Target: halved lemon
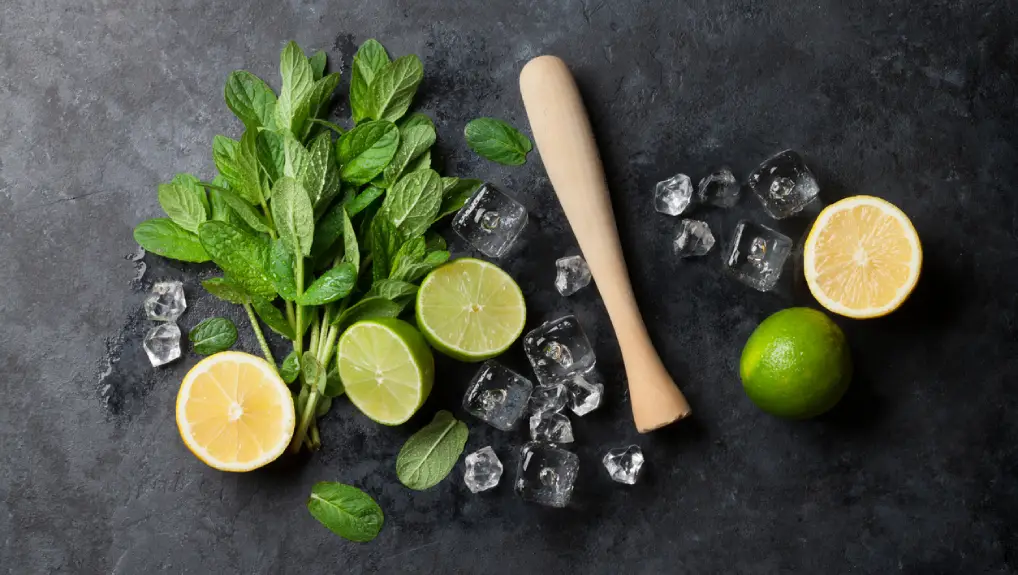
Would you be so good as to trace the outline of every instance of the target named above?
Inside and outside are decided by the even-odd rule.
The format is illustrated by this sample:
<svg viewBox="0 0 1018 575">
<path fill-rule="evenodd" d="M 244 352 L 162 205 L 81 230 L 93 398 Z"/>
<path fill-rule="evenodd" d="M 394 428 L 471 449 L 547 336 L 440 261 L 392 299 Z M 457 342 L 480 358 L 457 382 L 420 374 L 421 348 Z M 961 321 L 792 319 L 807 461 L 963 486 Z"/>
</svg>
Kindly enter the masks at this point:
<svg viewBox="0 0 1018 575">
<path fill-rule="evenodd" d="M 193 367 L 184 378 L 177 396 L 176 419 L 183 443 L 203 462 L 216 469 L 235 472 L 249 471 L 265 465 L 279 457 L 284 452 L 292 437 L 296 421 L 292 396 L 277 372 L 264 359 L 241 352 L 222 352 L 205 358 Z"/>
<path fill-rule="evenodd" d="M 918 234 L 909 219 L 899 208 L 884 200 L 869 196 L 854 196 L 839 201 L 825 208 L 818 217 L 807 238 L 804 251 L 804 273 L 810 290 L 819 303 L 832 312 L 852 318 L 871 318 L 885 315 L 897 309 L 908 297 L 917 283 L 922 263 L 922 250 Z"/>
</svg>

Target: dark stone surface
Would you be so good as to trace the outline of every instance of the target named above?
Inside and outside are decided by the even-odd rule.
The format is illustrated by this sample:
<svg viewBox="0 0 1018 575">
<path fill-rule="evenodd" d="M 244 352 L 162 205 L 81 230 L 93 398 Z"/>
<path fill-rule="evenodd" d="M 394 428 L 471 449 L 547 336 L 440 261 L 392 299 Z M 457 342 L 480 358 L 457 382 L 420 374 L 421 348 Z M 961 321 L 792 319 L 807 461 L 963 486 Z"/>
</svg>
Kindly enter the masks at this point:
<svg viewBox="0 0 1018 575">
<path fill-rule="evenodd" d="M 0 397 L 0 570 L 11 573 L 289 573 L 302 572 L 595 573 L 1015 573 L 1018 569 L 1018 425 L 1016 419 L 1018 244 L 1018 98 L 1018 20 L 1013 1 L 707 1 L 406 2 L 81 0 L 73 2 L 8 0 L 0 5 L 0 295 L 2 390 Z M 570 509 L 548 510 L 519 502 L 506 479 L 495 491 L 474 497 L 462 484 L 461 471 L 426 493 L 408 491 L 395 480 L 394 459 L 404 439 L 439 407 L 455 408 L 472 368 L 441 360 L 435 393 L 411 426 L 380 428 L 342 401 L 322 424 L 324 449 L 314 457 L 243 475 L 219 474 L 196 461 L 179 441 L 172 411 L 177 386 L 195 356 L 154 372 L 140 349 L 143 291 L 157 278 L 183 278 L 191 305 L 181 322 L 186 329 L 214 312 L 241 320 L 240 309 L 220 309 L 197 285 L 207 268 L 174 264 L 149 256 L 143 282 L 134 282 L 132 226 L 159 213 L 154 186 L 180 171 L 212 176 L 212 135 L 240 131 L 220 98 L 226 73 L 243 67 L 275 82 L 279 50 L 288 38 L 328 53 L 333 66 L 347 67 L 356 43 L 376 36 L 395 54 L 418 53 L 427 67 L 419 107 L 438 121 L 445 172 L 487 178 L 516 193 L 532 215 L 521 245 L 502 262 L 527 295 L 532 325 L 564 311 L 575 311 L 593 338 L 609 385 L 607 406 L 575 423 L 582 474 Z M 852 343 L 858 375 L 842 405 L 817 421 L 792 423 L 768 417 L 749 405 L 736 376 L 740 348 L 756 324 L 772 312 L 792 304 L 815 305 L 801 286 L 788 279 L 777 294 L 760 295 L 721 276 L 718 249 L 702 261 L 678 262 L 669 253 L 676 220 L 652 212 L 651 184 L 681 169 L 699 178 L 711 164 L 729 163 L 743 176 L 767 155 L 786 147 L 801 149 L 820 178 L 825 202 L 861 192 L 886 197 L 910 215 L 925 244 L 925 273 L 910 303 L 890 318 L 861 322 L 838 319 Z M 561 55 L 574 69 L 598 134 L 634 285 L 656 344 L 694 406 L 694 419 L 643 437 L 631 425 L 618 350 L 595 288 L 563 300 L 552 289 L 553 260 L 576 246 L 536 156 L 523 168 L 504 169 L 474 158 L 459 135 L 466 120 L 493 114 L 526 126 L 516 81 L 524 61 L 543 52 Z M 348 482 L 373 493 L 387 513 L 384 530 L 373 544 L 351 544 L 324 530 L 303 508 L 310 486 L 321 479 Z M 650 462 L 642 483 L 631 488 L 611 483 L 598 461 L 607 447 L 641 444 Z M 525 432 L 499 433 L 470 419 L 469 450 L 491 443 L 512 473 Z M 756 200 L 746 198 L 732 213 L 701 212 L 723 238 L 739 217 L 767 220 Z M 791 234 L 801 234 L 808 221 L 783 223 Z M 239 347 L 257 351 L 246 328 Z"/>
</svg>

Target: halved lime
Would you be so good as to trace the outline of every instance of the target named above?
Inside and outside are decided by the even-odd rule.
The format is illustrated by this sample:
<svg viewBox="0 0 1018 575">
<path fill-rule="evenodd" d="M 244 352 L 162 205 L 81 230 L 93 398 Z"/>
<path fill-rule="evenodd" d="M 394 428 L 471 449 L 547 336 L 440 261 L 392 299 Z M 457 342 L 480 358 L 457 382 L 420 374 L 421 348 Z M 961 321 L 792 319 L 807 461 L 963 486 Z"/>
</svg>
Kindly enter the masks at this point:
<svg viewBox="0 0 1018 575">
<path fill-rule="evenodd" d="M 355 406 L 373 421 L 387 425 L 403 424 L 421 407 L 431 391 L 434 378 L 434 358 L 423 336 L 409 324 L 397 319 L 385 318 L 366 320 L 355 323 L 344 332 L 339 341 L 337 358 L 339 375 L 344 383 L 346 394 Z"/>
<path fill-rule="evenodd" d="M 438 351 L 460 361 L 475 362 L 491 358 L 505 352 L 521 334 L 526 320 L 526 306 L 520 288 L 506 272 L 489 262 L 471 258 L 461 258 L 432 271 L 424 280 L 418 292 L 416 306 L 417 323 L 428 342 Z"/>
</svg>

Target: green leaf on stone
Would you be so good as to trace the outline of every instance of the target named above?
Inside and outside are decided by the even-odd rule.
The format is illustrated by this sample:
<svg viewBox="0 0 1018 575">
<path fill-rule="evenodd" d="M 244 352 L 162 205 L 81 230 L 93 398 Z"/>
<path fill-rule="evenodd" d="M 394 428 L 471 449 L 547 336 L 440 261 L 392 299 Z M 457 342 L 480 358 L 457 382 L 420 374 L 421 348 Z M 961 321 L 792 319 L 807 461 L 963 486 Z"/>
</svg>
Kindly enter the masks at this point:
<svg viewBox="0 0 1018 575">
<path fill-rule="evenodd" d="M 369 39 L 360 46 L 353 59 L 350 88 L 350 105 L 354 121 L 358 123 L 371 115 L 374 108 L 374 103 L 370 86 L 377 74 L 389 64 L 390 60 L 383 46 L 374 39 Z"/>
<path fill-rule="evenodd" d="M 147 251 L 165 257 L 181 261 L 200 263 L 209 261 L 211 258 L 202 245 L 197 235 L 186 230 L 167 218 L 155 218 L 140 223 L 135 229 L 133 234 L 136 242 Z"/>
<path fill-rule="evenodd" d="M 275 125 L 276 95 L 264 81 L 248 71 L 241 70 L 230 73 L 227 80 L 224 93 L 226 104 L 243 123 L 246 129 L 253 130 L 263 127 L 271 130 Z"/>
<path fill-rule="evenodd" d="M 442 190 L 441 177 L 434 171 L 429 169 L 412 172 L 401 178 L 386 195 L 380 212 L 395 226 L 403 238 L 412 238 L 422 235 L 433 222 L 440 208 L 442 200 Z"/>
<path fill-rule="evenodd" d="M 376 120 L 396 121 L 405 115 L 411 104 L 418 87 L 423 78 L 423 66 L 418 56 L 410 54 L 399 58 L 385 65 L 371 83 L 372 102 L 373 106 L 370 117 Z"/>
<path fill-rule="evenodd" d="M 510 166 L 525 164 L 527 154 L 533 149 L 532 142 L 523 134 L 504 121 L 494 118 L 479 118 L 469 122 L 465 128 L 464 133 L 468 146 L 480 156 L 497 163 Z"/>
<path fill-rule="evenodd" d="M 432 487 L 440 482 L 452 471 L 464 449 L 468 436 L 467 426 L 462 422 L 455 419 L 450 412 L 443 410 L 437 413 L 432 422 L 410 437 L 402 448 L 397 458 L 396 470 L 399 481 L 412 490 L 424 490 Z"/>
<path fill-rule="evenodd" d="M 268 260 L 269 247 L 266 236 L 255 236 L 225 222 L 207 221 L 199 227 L 199 236 L 202 245 L 213 261 L 248 292 L 254 295 L 264 297 L 275 297 L 276 290 L 266 270 L 266 264 Z"/>
<path fill-rule="evenodd" d="M 368 495 L 356 487 L 334 482 L 319 482 L 313 486 L 307 505 L 309 512 L 328 529 L 340 537 L 357 542 L 365 542 L 373 540 L 381 530 L 384 520 L 384 514 L 376 502 Z"/>
<path fill-rule="evenodd" d="M 214 317 L 203 320 L 189 332 L 189 339 L 192 343 L 194 351 L 201 355 L 209 355 L 227 350 L 236 342 L 238 335 L 236 327 L 231 320 L 221 317 Z"/>
</svg>

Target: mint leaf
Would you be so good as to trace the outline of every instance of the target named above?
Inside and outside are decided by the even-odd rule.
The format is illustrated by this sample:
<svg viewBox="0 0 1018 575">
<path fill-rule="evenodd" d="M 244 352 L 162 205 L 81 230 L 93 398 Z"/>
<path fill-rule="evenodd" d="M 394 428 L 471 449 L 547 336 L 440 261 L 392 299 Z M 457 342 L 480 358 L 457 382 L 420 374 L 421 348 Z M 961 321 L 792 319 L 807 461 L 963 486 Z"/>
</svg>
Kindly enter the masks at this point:
<svg viewBox="0 0 1018 575">
<path fill-rule="evenodd" d="M 392 260 L 400 244 L 398 231 L 382 212 L 378 212 L 372 220 L 369 233 L 373 263 L 373 277 L 375 281 L 387 278 Z"/>
<path fill-rule="evenodd" d="M 228 77 L 225 88 L 224 97 L 227 105 L 248 130 L 256 130 L 261 127 L 272 129 L 275 125 L 276 95 L 264 81 L 248 71 L 240 70 L 231 73 Z"/>
<path fill-rule="evenodd" d="M 404 174 L 411 172 L 429 169 L 431 168 L 431 149 L 427 150 L 417 158 L 410 162 L 404 171 Z"/>
<path fill-rule="evenodd" d="M 327 110 L 332 95 L 338 85 L 340 78 L 340 74 L 332 73 L 315 82 L 311 90 L 298 104 L 295 114 L 295 121 L 301 121 L 299 134 L 303 140 L 314 123 L 310 122 Z"/>
<path fill-rule="evenodd" d="M 228 205 L 232 211 L 236 215 L 253 230 L 257 232 L 268 233 L 270 229 L 269 225 L 264 216 L 251 205 L 237 195 L 231 190 L 226 190 L 218 191 L 218 200 L 222 201 Z"/>
<path fill-rule="evenodd" d="M 309 58 L 309 63 L 312 69 L 313 77 L 316 81 L 323 77 L 327 61 L 327 57 L 324 51 L 317 51 L 314 55 Z"/>
<path fill-rule="evenodd" d="M 344 235 L 344 205 L 338 204 L 331 207 L 321 219 L 316 222 L 311 252 L 311 257 L 316 261 L 323 261 L 331 256 L 332 250 L 338 239 Z"/>
<path fill-rule="evenodd" d="M 370 86 L 372 97 L 372 106 L 370 117 L 376 120 L 396 121 L 407 112 L 418 87 L 423 78 L 423 66 L 419 58 L 415 55 L 406 55 L 386 64 L 373 80 Z"/>
<path fill-rule="evenodd" d="M 386 121 L 374 121 L 361 124 L 343 135 L 339 140 L 337 146 L 337 156 L 340 167 L 340 176 L 342 181 L 360 185 L 370 181 L 382 172 L 392 159 L 398 149 L 399 141 L 399 131 L 393 123 Z"/>
<path fill-rule="evenodd" d="M 390 276 L 392 279 L 410 282 L 417 282 L 433 270 L 445 263 L 449 258 L 451 254 L 447 251 L 433 251 L 427 253 L 423 259 L 414 261 L 410 260 L 405 262 L 401 261 L 397 263 L 395 268 Z"/>
<path fill-rule="evenodd" d="M 296 380 L 300 373 L 300 364 L 299 357 L 295 350 L 292 350 L 286 357 L 281 364 L 279 370 L 280 377 L 288 384 L 292 383 Z"/>
<path fill-rule="evenodd" d="M 260 319 L 271 329 L 278 334 L 287 339 L 291 340 L 295 340 L 295 334 L 292 327 L 277 307 L 268 298 L 256 297 L 252 299 L 252 306 Z"/>
<path fill-rule="evenodd" d="M 443 197 L 436 221 L 456 212 L 465 205 L 469 199 L 483 183 L 479 180 L 473 179 L 447 178 L 442 178 L 443 190 Z"/>
<path fill-rule="evenodd" d="M 213 158 L 218 170 L 229 183 L 229 187 L 250 204 L 259 204 L 263 198 L 261 186 L 261 174 L 258 160 L 257 145 L 258 136 L 256 131 L 246 131 L 239 142 L 220 135 L 215 136 L 213 143 Z"/>
<path fill-rule="evenodd" d="M 295 180 L 289 177 L 284 177 L 277 182 L 273 189 L 273 196 L 271 204 L 272 214 L 279 236 L 296 257 L 309 256 L 314 236 L 314 214 L 310 199 L 303 187 Z"/>
<path fill-rule="evenodd" d="M 438 233 L 430 229 L 425 235 L 426 247 L 429 251 L 442 251 L 447 250 L 447 243 L 444 237 Z"/>
<path fill-rule="evenodd" d="M 303 353 L 300 363 L 301 365 L 301 370 L 304 377 L 304 385 L 317 392 L 322 395 L 326 389 L 327 375 L 325 370 L 313 352 L 309 351 Z"/>
<path fill-rule="evenodd" d="M 291 41 L 286 45 L 281 54 L 280 69 L 282 84 L 276 107 L 276 124 L 280 130 L 287 131 L 295 135 L 300 134 L 307 116 L 302 117 L 297 112 L 298 105 L 304 97 L 314 89 L 314 72 L 303 51 L 296 43 Z"/>
<path fill-rule="evenodd" d="M 236 304 L 245 304 L 249 302 L 250 297 L 243 287 L 224 277 L 217 277 L 204 280 L 202 283 L 203 287 L 212 295 L 221 300 Z"/>
<path fill-rule="evenodd" d="M 374 186 L 368 186 L 345 205 L 348 215 L 352 218 L 369 206 L 373 202 L 382 196 L 386 191 L 382 189 Z"/>
<path fill-rule="evenodd" d="M 197 179 L 186 174 L 179 174 L 171 183 L 158 185 L 158 200 L 165 213 L 177 224 L 189 232 L 196 233 L 199 225 L 206 220 L 208 215 L 206 207 L 207 199 L 204 188 L 199 185 Z"/>
<path fill-rule="evenodd" d="M 317 217 L 321 215 L 340 190 L 339 172 L 334 161 L 332 140 L 329 132 L 324 132 L 315 138 L 310 147 L 307 155 L 306 170 L 302 179 L 302 183 L 311 201 Z"/>
<path fill-rule="evenodd" d="M 238 335 L 237 329 L 231 320 L 221 317 L 215 317 L 203 320 L 190 331 L 188 336 L 193 345 L 193 350 L 200 355 L 209 355 L 227 350 L 236 342 Z"/>
<path fill-rule="evenodd" d="M 265 270 L 269 247 L 266 241 L 261 237 L 251 235 L 228 223 L 216 221 L 208 221 L 200 225 L 198 235 L 202 245 L 212 259 L 222 269 L 236 282 L 253 295 L 265 297 L 275 297 L 276 292 L 272 282 Z"/>
<path fill-rule="evenodd" d="M 384 519 L 384 514 L 376 502 L 369 495 L 354 487 L 336 482 L 319 482 L 313 486 L 307 505 L 309 512 L 327 528 L 337 535 L 351 541 L 364 542 L 373 540 L 380 532 Z"/>
<path fill-rule="evenodd" d="M 353 265 L 344 262 L 324 273 L 309 286 L 306 291 L 297 298 L 297 303 L 304 306 L 313 306 L 322 305 L 336 301 L 350 294 L 356 282 L 357 273 Z"/>
<path fill-rule="evenodd" d="M 398 303 L 406 298 L 415 296 L 418 290 L 418 286 L 408 282 L 390 279 L 385 279 L 374 282 L 371 288 L 365 295 L 366 298 L 378 296 L 394 301 Z"/>
<path fill-rule="evenodd" d="M 390 188 L 406 171 L 415 171 L 407 169 L 413 161 L 423 155 L 435 142 L 437 135 L 433 126 L 415 124 L 410 127 L 400 128 L 400 139 L 397 151 L 393 158 L 383 171 L 381 181 L 381 187 Z"/>
<path fill-rule="evenodd" d="M 308 159 L 308 152 L 300 142 L 292 135 L 286 134 L 283 139 L 283 149 L 284 161 L 283 175 L 301 182 L 307 169 Z"/>
<path fill-rule="evenodd" d="M 469 433 L 466 424 L 455 419 L 450 412 L 443 410 L 437 413 L 432 422 L 410 437 L 402 448 L 397 458 L 396 470 L 399 481 L 412 490 L 425 490 L 441 482 L 453 469 L 464 449 Z"/>
<path fill-rule="evenodd" d="M 283 176 L 285 165 L 284 138 L 283 136 L 275 132 L 267 130 L 262 130 L 258 135 L 256 141 L 256 156 L 259 164 L 269 178 L 270 182 L 274 182 Z"/>
<path fill-rule="evenodd" d="M 434 171 L 429 169 L 409 173 L 399 180 L 387 194 L 380 212 L 392 222 L 403 238 L 411 238 L 422 235 L 436 218 L 442 199 L 441 177 Z"/>
<path fill-rule="evenodd" d="M 171 220 L 166 218 L 157 218 L 142 222 L 135 229 L 133 235 L 136 242 L 147 251 L 172 259 L 189 262 L 202 263 L 211 259 L 199 240 L 198 236 L 182 228 Z"/>
<path fill-rule="evenodd" d="M 404 307 L 384 297 L 366 297 L 346 310 L 337 319 L 333 320 L 333 324 L 338 326 L 340 333 L 344 332 L 352 324 L 365 319 L 385 317 L 391 318 L 398 317 Z"/>
<path fill-rule="evenodd" d="M 358 239 L 351 220 L 347 214 L 344 208 L 341 207 L 342 213 L 343 230 L 344 252 L 343 261 L 352 265 L 356 273 L 360 268 L 360 251 Z"/>
<path fill-rule="evenodd" d="M 434 123 L 430 117 L 422 113 L 413 113 L 397 122 L 397 126 L 402 131 L 417 127 L 426 126 L 436 129 Z"/>
<path fill-rule="evenodd" d="M 284 300 L 293 301 L 297 300 L 297 294 L 294 273 L 294 256 L 287 246 L 280 240 L 274 238 L 271 242 L 267 271 L 276 291 Z"/>
<path fill-rule="evenodd" d="M 370 86 L 376 76 L 390 61 L 383 46 L 374 39 L 369 39 L 360 46 L 353 59 L 350 89 L 350 105 L 354 121 L 358 123 L 371 115 L 374 108 L 374 102 Z"/>
<path fill-rule="evenodd" d="M 468 146 L 479 155 L 487 159 L 500 164 L 513 166 L 525 163 L 527 154 L 532 150 L 533 145 L 527 137 L 504 121 L 493 118 L 479 118 L 469 122 L 465 128 L 464 133 Z"/>
</svg>

